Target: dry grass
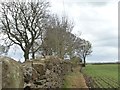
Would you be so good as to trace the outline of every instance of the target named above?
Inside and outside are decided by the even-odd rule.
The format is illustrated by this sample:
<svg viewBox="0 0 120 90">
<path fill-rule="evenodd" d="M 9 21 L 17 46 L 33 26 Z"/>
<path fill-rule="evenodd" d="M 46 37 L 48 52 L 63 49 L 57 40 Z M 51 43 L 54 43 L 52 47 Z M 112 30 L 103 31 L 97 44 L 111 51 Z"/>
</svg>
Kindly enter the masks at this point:
<svg viewBox="0 0 120 90">
<path fill-rule="evenodd" d="M 65 88 L 88 88 L 86 85 L 85 80 L 82 74 L 81 72 L 80 74 L 80 67 L 75 67 L 77 68 L 74 68 L 73 72 L 69 73 L 65 76 L 64 87 Z"/>
</svg>

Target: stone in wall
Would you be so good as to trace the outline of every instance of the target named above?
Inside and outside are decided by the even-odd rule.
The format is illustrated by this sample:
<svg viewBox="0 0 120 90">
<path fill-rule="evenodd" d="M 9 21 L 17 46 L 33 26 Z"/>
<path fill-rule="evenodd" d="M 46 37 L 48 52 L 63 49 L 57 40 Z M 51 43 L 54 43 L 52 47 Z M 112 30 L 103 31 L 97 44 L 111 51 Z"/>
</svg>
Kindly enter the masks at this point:
<svg viewBox="0 0 120 90">
<path fill-rule="evenodd" d="M 2 88 L 23 88 L 24 81 L 23 80 L 23 73 L 22 66 L 20 65 L 21 64 L 16 61 L 10 58 L 6 57 L 0 56 L 0 62 L 2 62 L 2 71 L 1 69 L 2 73 L 1 71 L 2 75 Z"/>
</svg>

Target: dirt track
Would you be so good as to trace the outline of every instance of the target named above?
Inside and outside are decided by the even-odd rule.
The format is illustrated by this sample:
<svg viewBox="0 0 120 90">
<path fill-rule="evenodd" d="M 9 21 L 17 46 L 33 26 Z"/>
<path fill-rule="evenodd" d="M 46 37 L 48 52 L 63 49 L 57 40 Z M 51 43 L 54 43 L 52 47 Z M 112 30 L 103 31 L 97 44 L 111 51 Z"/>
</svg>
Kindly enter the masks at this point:
<svg viewBox="0 0 120 90">
<path fill-rule="evenodd" d="M 67 88 L 88 88 L 85 82 L 85 80 L 82 74 L 81 72 L 80 74 L 80 67 L 75 67 L 77 68 L 74 68 L 73 72 L 68 74 L 68 75 L 65 76 L 65 80 L 64 87 Z"/>
</svg>

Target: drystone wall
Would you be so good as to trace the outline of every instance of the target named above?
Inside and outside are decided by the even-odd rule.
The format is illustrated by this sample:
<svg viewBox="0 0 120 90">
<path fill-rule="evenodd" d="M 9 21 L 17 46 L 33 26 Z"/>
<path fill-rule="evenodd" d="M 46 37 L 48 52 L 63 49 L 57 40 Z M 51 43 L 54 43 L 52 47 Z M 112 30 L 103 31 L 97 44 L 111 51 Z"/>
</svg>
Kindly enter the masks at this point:
<svg viewBox="0 0 120 90">
<path fill-rule="evenodd" d="M 60 58 L 54 57 L 49 57 L 49 58 L 41 60 L 42 59 L 37 59 L 32 61 L 28 61 L 23 64 L 24 70 L 24 82 L 25 80 L 24 88 L 29 86 L 31 88 L 61 88 L 63 85 L 64 75 L 67 73 L 72 71 L 72 64 L 68 61 L 61 60 Z"/>
<path fill-rule="evenodd" d="M 64 77 L 68 72 L 72 72 L 73 70 L 73 66 L 71 62 L 67 61 L 65 61 L 57 57 L 56 57 L 50 56 L 52 57 L 43 58 L 39 58 L 34 60 L 30 60 L 23 63 L 20 63 L 10 58 L 6 57 L 0 57 L 0 63 L 2 63 L 2 69 L 0 70 L 0 74 L 3 74 L 1 75 L 0 76 L 1 77 L 0 84 L 0 88 L 32 88 L 61 88 L 63 85 Z"/>
</svg>

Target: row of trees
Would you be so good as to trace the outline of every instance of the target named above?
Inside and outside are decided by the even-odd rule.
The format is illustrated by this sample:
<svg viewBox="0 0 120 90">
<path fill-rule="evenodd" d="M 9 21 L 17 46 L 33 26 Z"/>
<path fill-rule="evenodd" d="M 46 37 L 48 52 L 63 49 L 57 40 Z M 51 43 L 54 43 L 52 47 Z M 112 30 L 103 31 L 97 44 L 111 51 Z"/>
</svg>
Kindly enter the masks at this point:
<svg viewBox="0 0 120 90">
<path fill-rule="evenodd" d="M 90 42 L 80 38 L 71 33 L 71 30 L 72 32 L 74 26 L 73 23 L 68 20 L 68 18 L 64 17 L 60 18 L 59 19 L 57 15 L 50 14 L 49 9 L 49 2 L 44 1 L 40 1 L 38 2 L 27 2 L 29 3 L 23 2 L 16 2 L 2 3 L 1 6 L 2 7 L 1 14 L 1 24 L 0 22 L 1 33 L 7 36 L 8 37 L 4 40 L 6 41 L 7 38 L 9 40 L 9 44 L 6 46 L 10 46 L 9 47 L 15 44 L 19 46 L 21 46 L 20 47 L 24 53 L 24 56 L 25 60 L 29 59 L 29 57 L 30 53 L 33 59 L 34 59 L 36 54 L 41 51 L 43 56 L 50 55 L 56 55 L 62 58 L 64 58 L 64 55 L 70 55 L 70 57 L 77 55 L 81 57 L 85 61 L 86 56 L 90 54 L 91 52 L 91 44 Z M 2 49 L 5 50 L 7 49 Z"/>
</svg>

